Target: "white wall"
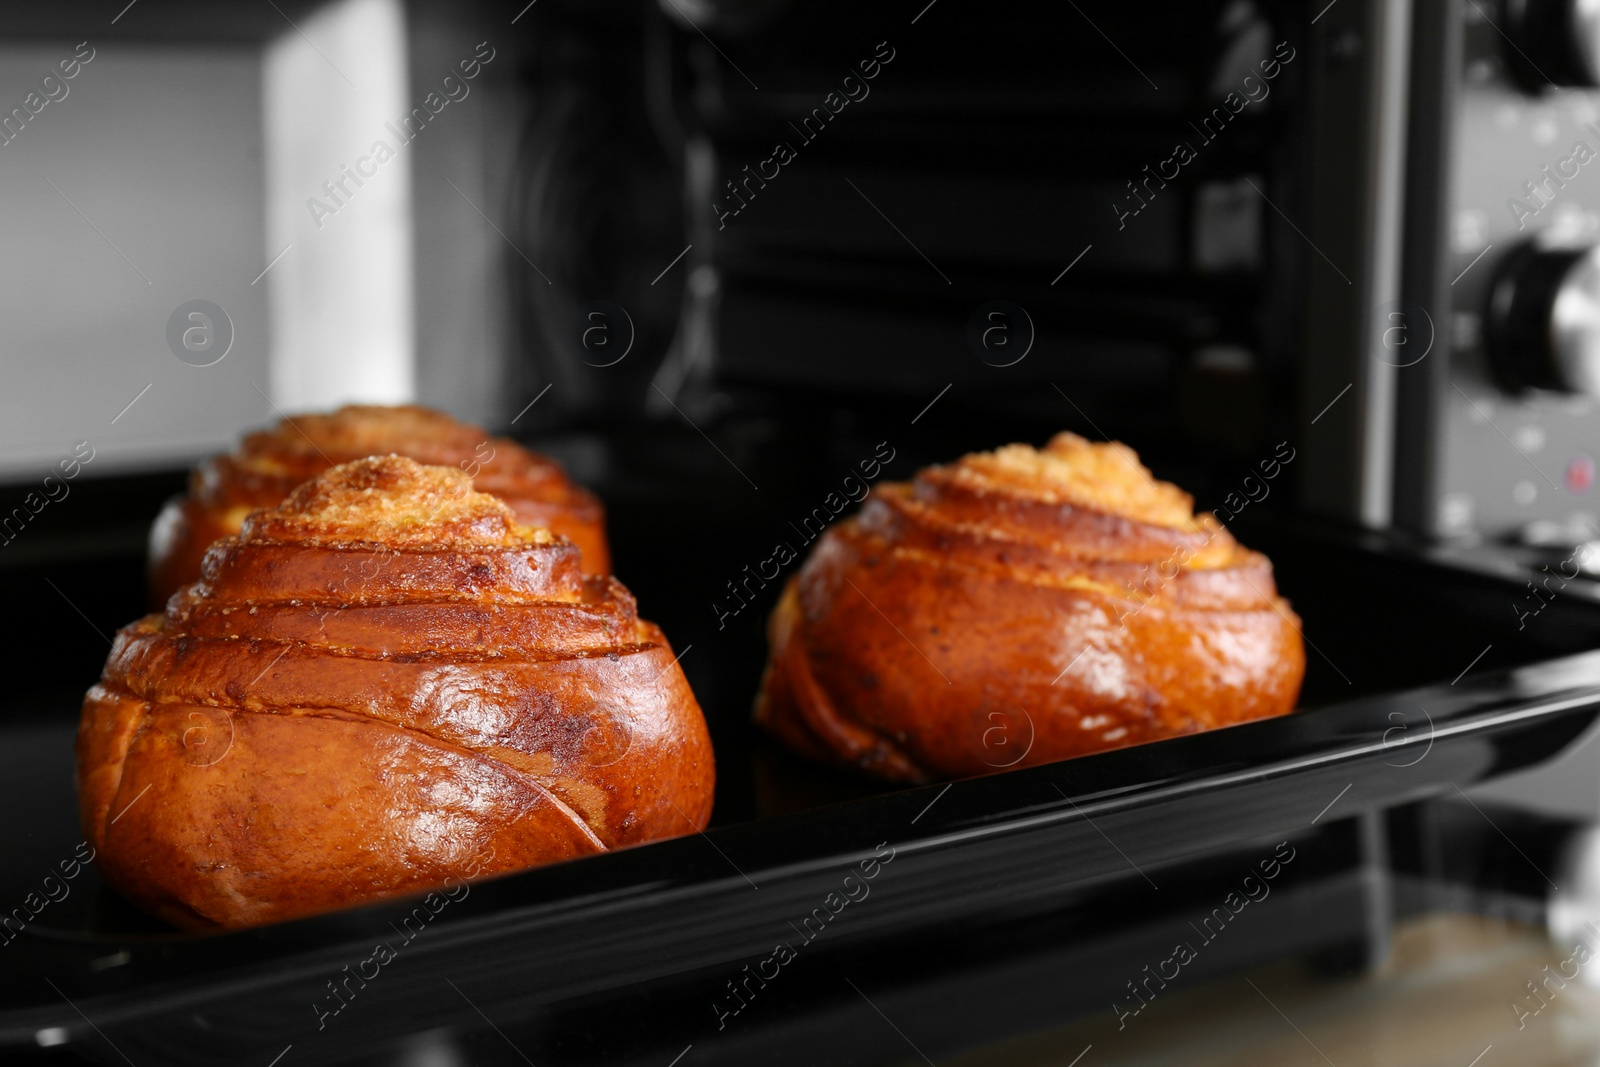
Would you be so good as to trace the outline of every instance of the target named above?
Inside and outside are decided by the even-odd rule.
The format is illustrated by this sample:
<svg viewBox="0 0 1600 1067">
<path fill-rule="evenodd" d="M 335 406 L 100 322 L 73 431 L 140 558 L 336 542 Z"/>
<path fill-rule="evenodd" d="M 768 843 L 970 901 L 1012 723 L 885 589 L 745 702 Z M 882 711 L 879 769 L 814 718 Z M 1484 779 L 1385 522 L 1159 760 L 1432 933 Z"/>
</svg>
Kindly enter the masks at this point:
<svg viewBox="0 0 1600 1067">
<path fill-rule="evenodd" d="M 188 460 L 229 443 L 241 427 L 264 422 L 270 410 L 259 389 L 268 390 L 265 292 L 250 284 L 264 266 L 259 50 L 111 44 L 90 40 L 95 56 L 68 82 L 66 97 L 48 104 L 0 152 L 0 440 L 0 480 L 28 479 L 87 439 L 97 450 L 90 474 Z M 211 367 L 193 367 L 174 357 L 166 342 L 166 321 L 176 306 L 198 297 L 222 306 L 234 323 L 236 338 L 226 358 Z M 72 56 L 78 41 L 0 46 L 0 113 L 10 113 L 57 63 Z M 117 417 L 149 385 L 137 404 Z"/>
<path fill-rule="evenodd" d="M 331 407 L 349 401 L 392 403 L 414 399 L 412 283 L 411 168 L 416 145 L 404 143 L 385 123 L 403 132 L 402 120 L 419 101 L 409 100 L 404 17 L 400 0 L 337 0 L 268 45 L 263 70 L 266 151 L 267 243 L 271 255 L 290 249 L 266 278 L 271 297 L 273 401 L 286 411 Z M 348 166 L 372 172 L 329 195 L 323 183 L 339 181 Z M 380 163 L 371 151 L 380 140 L 394 156 Z M 313 199 L 335 213 L 312 212 Z"/>
</svg>

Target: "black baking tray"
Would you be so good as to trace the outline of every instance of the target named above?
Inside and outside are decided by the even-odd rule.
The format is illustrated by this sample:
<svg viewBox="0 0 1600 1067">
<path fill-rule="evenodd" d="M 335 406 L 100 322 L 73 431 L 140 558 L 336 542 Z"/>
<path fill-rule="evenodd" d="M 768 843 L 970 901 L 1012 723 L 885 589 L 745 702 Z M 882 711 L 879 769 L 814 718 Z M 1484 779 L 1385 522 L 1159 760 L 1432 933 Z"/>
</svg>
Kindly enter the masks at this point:
<svg viewBox="0 0 1600 1067">
<path fill-rule="evenodd" d="M 1309 669 L 1300 712 L 1284 718 L 945 785 L 897 790 L 814 768 L 788 757 L 748 726 L 748 707 L 764 657 L 761 603 L 721 630 L 709 602 L 741 561 L 758 559 L 775 510 L 740 518 L 707 502 L 740 486 L 708 475 L 700 484 L 616 481 L 605 487 L 619 571 L 674 640 L 713 730 L 719 775 L 716 817 L 710 832 L 489 880 L 441 909 L 410 942 L 399 932 L 418 901 L 391 902 L 258 930 L 202 937 L 174 933 L 139 915 L 99 884 L 92 865 L 0 952 L 0 1044 L 16 1053 L 132 1064 L 385 1062 L 398 1051 L 456 1042 L 478 1063 L 742 1063 L 873 1063 L 894 1055 L 940 1056 L 981 1040 L 1097 1010 L 1117 1032 L 1108 1004 L 1127 1004 L 1126 979 L 1282 841 L 1299 857 L 1249 930 L 1205 953 L 1184 982 L 1290 951 L 1370 944 L 1384 904 L 1373 892 L 1371 813 L 1457 789 L 1553 757 L 1600 716 L 1600 652 L 1600 596 L 1574 583 L 1530 622 L 1512 608 L 1526 594 L 1516 576 L 1465 571 L 1378 535 L 1295 521 L 1265 508 L 1239 535 L 1273 557 L 1281 586 L 1307 624 Z M 20 904 L 79 844 L 70 760 L 77 699 L 104 653 L 86 644 L 132 614 L 140 580 L 136 542 L 78 560 L 24 559 L 0 573 L 8 603 L 25 596 L 47 616 L 13 655 L 33 686 L 12 701 L 1 744 L 0 909 Z M 813 943 L 797 928 L 865 859 L 890 853 L 863 900 L 847 906 Z M 729 989 L 785 940 L 800 951 L 733 1016 Z M 397 954 L 332 1017 L 330 989 L 382 942 Z M 706 539 L 706 514 L 718 514 L 715 540 Z"/>
</svg>

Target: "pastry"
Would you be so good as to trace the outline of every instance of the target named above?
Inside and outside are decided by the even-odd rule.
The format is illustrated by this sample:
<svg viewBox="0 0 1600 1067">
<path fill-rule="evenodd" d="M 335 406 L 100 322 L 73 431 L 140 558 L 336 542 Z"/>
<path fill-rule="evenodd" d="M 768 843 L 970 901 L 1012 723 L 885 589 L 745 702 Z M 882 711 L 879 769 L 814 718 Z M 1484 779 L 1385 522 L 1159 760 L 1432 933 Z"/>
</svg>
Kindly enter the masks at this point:
<svg viewBox="0 0 1600 1067">
<path fill-rule="evenodd" d="M 81 818 L 105 879 L 126 898 L 182 928 L 237 927 L 282 920 L 391 895 L 430 890 L 471 873 L 493 874 L 703 829 L 709 817 L 715 773 L 701 710 L 659 628 L 638 618 L 632 596 L 614 578 L 582 576 L 576 547 L 548 530 L 523 527 L 506 502 L 475 490 L 466 472 L 387 455 L 363 459 L 326 471 L 209 548 L 201 581 L 172 596 L 163 615 L 150 615 L 120 630 L 100 681 L 85 698 L 77 745 Z"/>
<path fill-rule="evenodd" d="M 771 654 L 756 711 L 757 721 L 800 754 L 896 781 L 916 782 L 990 773 L 1286 713 L 1293 709 L 1306 664 L 1298 619 L 1277 594 L 1269 560 L 1241 546 L 1210 514 L 1194 515 L 1191 497 L 1169 484 L 1155 481 L 1130 449 L 1061 433 L 1041 450 L 1018 444 L 919 471 L 911 483 L 886 483 L 866 501 L 859 515 L 830 527 L 784 590 L 769 623 Z"/>
<path fill-rule="evenodd" d="M 424 407 L 350 405 L 329 414 L 307 414 L 286 418 L 272 429 L 247 435 L 235 452 L 209 458 L 191 474 L 188 494 L 170 499 L 151 529 L 149 581 L 152 608 L 158 610 L 173 592 L 199 578 L 201 558 L 214 539 L 238 532 L 244 517 L 254 509 L 275 507 L 297 486 L 334 465 L 373 455 L 398 453 L 428 464 L 458 467 L 473 477 L 477 489 L 505 499 L 524 525 L 545 527 L 572 540 L 582 551 L 585 574 L 611 573 L 601 505 L 592 494 L 571 482 L 556 463 L 513 442 Z"/>
</svg>

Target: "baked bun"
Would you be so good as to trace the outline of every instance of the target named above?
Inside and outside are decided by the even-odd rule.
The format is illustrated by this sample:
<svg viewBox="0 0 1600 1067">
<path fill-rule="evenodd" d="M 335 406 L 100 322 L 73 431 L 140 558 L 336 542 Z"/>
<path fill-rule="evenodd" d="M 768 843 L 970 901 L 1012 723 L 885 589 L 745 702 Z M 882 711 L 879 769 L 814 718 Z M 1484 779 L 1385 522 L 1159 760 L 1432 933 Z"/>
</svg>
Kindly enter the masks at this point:
<svg viewBox="0 0 1600 1067">
<path fill-rule="evenodd" d="M 1194 516 L 1190 496 L 1152 478 L 1129 448 L 1060 434 L 1043 451 L 1017 444 L 920 471 L 911 483 L 885 483 L 854 517 L 830 527 L 785 589 L 769 624 L 771 656 L 756 710 L 756 720 L 803 755 L 899 781 L 922 782 L 1035 764 L 1286 713 L 1294 707 L 1305 666 L 1298 620 L 1276 593 L 1270 561 L 1244 548 L 1210 515 Z"/>
<path fill-rule="evenodd" d="M 202 558 L 213 540 L 238 532 L 245 516 L 255 509 L 276 507 L 299 485 L 335 465 L 373 455 L 401 454 L 426 464 L 456 467 L 470 473 L 478 490 L 505 499 L 522 525 L 544 527 L 568 538 L 582 551 L 584 573 L 609 574 L 610 564 L 601 505 L 593 495 L 570 481 L 556 463 L 506 438 L 489 436 L 484 430 L 425 407 L 350 405 L 328 414 L 304 414 L 285 419 L 272 429 L 248 434 L 234 452 L 206 460 L 191 474 L 188 494 L 170 499 L 151 529 L 149 580 L 152 609 L 159 609 L 176 590 L 199 579 Z"/>
<path fill-rule="evenodd" d="M 513 870 L 703 829 L 709 817 L 715 774 L 702 714 L 661 630 L 637 617 L 634 599 L 615 579 L 581 576 L 577 548 L 547 530 L 523 527 L 504 501 L 475 491 L 465 472 L 386 455 L 337 466 L 298 488 L 275 510 L 256 512 L 206 553 L 203 580 L 172 597 L 164 615 L 150 615 L 119 631 L 100 682 L 86 694 L 77 744 L 81 818 L 105 878 L 121 894 L 169 922 L 191 928 L 248 926 L 444 885 L 448 879 Z"/>
</svg>

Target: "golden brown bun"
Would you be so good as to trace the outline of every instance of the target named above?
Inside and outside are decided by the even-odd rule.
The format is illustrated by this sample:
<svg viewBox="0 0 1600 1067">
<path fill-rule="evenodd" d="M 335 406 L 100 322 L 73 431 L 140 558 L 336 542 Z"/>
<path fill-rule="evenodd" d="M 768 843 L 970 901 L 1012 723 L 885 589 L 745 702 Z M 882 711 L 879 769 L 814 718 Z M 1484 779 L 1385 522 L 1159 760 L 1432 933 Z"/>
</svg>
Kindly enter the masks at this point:
<svg viewBox="0 0 1600 1067">
<path fill-rule="evenodd" d="M 1269 560 L 1240 546 L 1210 515 L 1194 516 L 1189 495 L 1152 479 L 1129 448 L 1060 434 L 1042 451 L 1018 444 L 923 470 L 909 483 L 884 484 L 855 517 L 828 529 L 784 592 L 769 624 L 771 654 L 755 719 L 799 753 L 901 782 L 951 778 L 1046 762 L 1290 712 L 1305 670 L 1298 620 L 1277 593 Z"/>
<path fill-rule="evenodd" d="M 568 538 L 581 549 L 585 574 L 611 573 L 602 506 L 593 495 L 570 481 L 556 463 L 504 437 L 492 437 L 480 428 L 459 422 L 444 413 L 417 406 L 350 405 L 328 414 L 305 414 L 284 420 L 272 429 L 247 435 L 235 452 L 206 460 L 191 475 L 189 493 L 169 501 L 151 529 L 149 579 L 152 609 L 160 610 L 172 592 L 199 579 L 201 560 L 213 540 L 238 532 L 247 513 L 280 504 L 294 488 L 333 466 L 371 455 L 401 454 L 425 464 L 457 467 L 474 476 L 476 489 L 505 499 L 523 525 L 546 527 Z"/>
<path fill-rule="evenodd" d="M 444 885 L 446 879 L 511 870 L 702 829 L 709 818 L 715 770 L 703 716 L 661 630 L 638 618 L 632 596 L 615 579 L 581 576 L 577 548 L 550 531 L 521 526 L 505 502 L 474 490 L 465 472 L 387 455 L 331 468 L 209 549 L 202 581 L 170 599 L 165 615 L 149 615 L 120 631 L 100 681 L 87 694 L 77 739 L 81 818 L 106 880 L 126 897 L 173 924 L 194 928 L 248 926 Z"/>
</svg>

